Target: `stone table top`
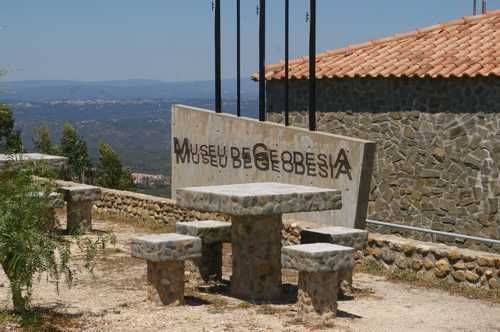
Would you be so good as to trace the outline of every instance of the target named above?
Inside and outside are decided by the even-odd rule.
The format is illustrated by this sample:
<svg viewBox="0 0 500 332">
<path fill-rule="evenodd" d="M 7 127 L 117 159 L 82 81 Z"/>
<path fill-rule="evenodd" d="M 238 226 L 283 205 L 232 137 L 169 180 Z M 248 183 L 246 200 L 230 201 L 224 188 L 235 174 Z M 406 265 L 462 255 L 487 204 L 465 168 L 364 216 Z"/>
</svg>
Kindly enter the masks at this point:
<svg viewBox="0 0 500 332">
<path fill-rule="evenodd" d="M 342 205 L 341 190 L 320 188 L 316 187 L 268 182 L 266 183 L 254 183 L 184 188 L 176 190 L 176 198 L 178 206 L 205 211 L 226 213 L 232 215 L 268 215 L 301 212 L 306 212 L 341 209 Z"/>
<path fill-rule="evenodd" d="M 63 194 L 66 201 L 78 202 L 83 201 L 92 201 L 99 200 L 102 194 L 101 189 L 97 187 L 86 185 L 80 185 L 76 186 L 61 187 L 57 190 Z"/>
<path fill-rule="evenodd" d="M 131 251 L 133 257 L 141 258 L 155 262 L 159 262 L 177 260 L 183 260 L 193 258 L 201 257 L 201 251 L 202 243 L 200 238 L 186 235 L 171 233 L 166 234 L 155 234 L 139 236 L 132 238 L 131 243 Z"/>
</svg>

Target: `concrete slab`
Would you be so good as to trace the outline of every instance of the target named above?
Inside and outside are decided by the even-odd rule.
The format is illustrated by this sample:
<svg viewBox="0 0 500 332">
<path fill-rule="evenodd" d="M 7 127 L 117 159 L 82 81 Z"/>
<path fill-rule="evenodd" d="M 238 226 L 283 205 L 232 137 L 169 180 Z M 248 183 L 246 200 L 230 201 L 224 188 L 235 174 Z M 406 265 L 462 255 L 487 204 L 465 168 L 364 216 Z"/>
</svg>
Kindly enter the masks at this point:
<svg viewBox="0 0 500 332">
<path fill-rule="evenodd" d="M 299 271 L 314 272 L 328 272 L 339 271 L 347 269 L 352 269 L 354 264 L 353 257 L 353 248 L 327 243 L 315 243 L 311 244 L 305 244 L 288 246 L 282 248 L 281 255 L 282 266 L 285 268 L 295 269 Z"/>
<path fill-rule="evenodd" d="M 57 190 L 63 194 L 66 201 L 76 202 L 87 201 L 95 201 L 100 199 L 102 194 L 101 189 L 97 187 L 85 185 L 78 185 L 80 186 L 62 187 Z"/>
<path fill-rule="evenodd" d="M 179 234 L 170 233 L 168 234 L 156 234 L 140 236 L 132 238 L 131 243 L 131 252 L 133 257 L 142 258 L 154 262 L 162 262 L 176 260 L 185 260 L 187 259 L 201 257 L 202 242 L 200 238 Z"/>
<path fill-rule="evenodd" d="M 342 205 L 342 195 L 339 190 L 278 183 L 267 182 L 265 183 L 252 183 L 228 185 L 184 188 L 177 190 L 177 204 L 186 208 L 192 208 L 204 211 L 219 212 L 235 215 L 268 215 L 301 212 L 319 211 L 340 209 Z"/>
<path fill-rule="evenodd" d="M 44 154 L 36 153 L 25 153 L 21 154 L 0 154 L 0 168 L 4 167 L 6 163 L 11 163 L 15 165 L 26 164 L 35 162 L 46 162 L 49 166 L 59 168 L 66 166 L 68 161 L 67 157 L 56 156 Z"/>
<path fill-rule="evenodd" d="M 231 241 L 231 223 L 227 222 L 218 221 L 212 220 L 203 220 L 201 221 L 179 222 L 176 223 L 176 233 L 181 234 L 199 237 L 201 238 L 204 244 L 216 243 L 229 242 Z"/>
<path fill-rule="evenodd" d="M 335 227 L 326 227 L 311 229 L 305 229 L 301 231 L 300 236 L 301 242 L 302 244 L 317 243 L 330 243 L 344 246 L 351 247 L 357 250 L 363 249 L 367 245 L 368 237 L 368 232 L 365 230 L 333 226 Z"/>
</svg>

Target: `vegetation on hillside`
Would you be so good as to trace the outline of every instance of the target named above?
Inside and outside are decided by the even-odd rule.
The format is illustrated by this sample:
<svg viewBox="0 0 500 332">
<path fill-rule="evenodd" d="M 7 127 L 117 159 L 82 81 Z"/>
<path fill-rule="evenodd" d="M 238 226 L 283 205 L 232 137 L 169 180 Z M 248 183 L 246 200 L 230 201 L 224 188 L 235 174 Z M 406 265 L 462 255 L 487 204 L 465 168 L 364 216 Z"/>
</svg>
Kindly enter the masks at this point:
<svg viewBox="0 0 500 332">
<path fill-rule="evenodd" d="M 86 143 L 78 134 L 74 126 L 68 123 L 66 123 L 63 128 L 60 143 L 60 150 L 63 156 L 68 157 L 68 176 L 70 180 L 76 181 L 82 183 L 91 183 L 92 174 L 91 176 L 92 167 Z"/>
<path fill-rule="evenodd" d="M 120 158 L 116 152 L 112 150 L 110 146 L 102 142 L 99 147 L 100 158 L 99 159 L 99 163 L 97 167 L 96 182 L 98 186 L 123 190 L 133 190 L 135 187 L 130 170 L 123 168 Z"/>
<path fill-rule="evenodd" d="M 20 130 L 15 129 L 15 125 L 14 120 L 11 109 L 5 104 L 0 104 L 0 153 L 18 153 L 22 151 L 22 143 L 20 134 Z"/>
</svg>

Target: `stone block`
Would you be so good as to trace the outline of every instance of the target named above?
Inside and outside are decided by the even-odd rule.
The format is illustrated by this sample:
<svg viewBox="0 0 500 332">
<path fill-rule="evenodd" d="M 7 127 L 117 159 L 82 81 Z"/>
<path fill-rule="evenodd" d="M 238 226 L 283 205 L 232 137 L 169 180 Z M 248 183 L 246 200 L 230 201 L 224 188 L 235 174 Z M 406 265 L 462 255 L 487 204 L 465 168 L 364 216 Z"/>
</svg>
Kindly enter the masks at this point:
<svg viewBox="0 0 500 332">
<path fill-rule="evenodd" d="M 206 282 L 213 280 L 222 280 L 222 243 L 231 241 L 231 223 L 212 220 L 202 220 L 204 221 L 176 222 L 176 232 L 179 234 L 194 236 L 201 238 L 202 242 L 202 253 L 201 257 L 194 260 L 202 278 Z"/>
<path fill-rule="evenodd" d="M 283 267 L 286 268 L 295 269 L 299 271 L 314 272 L 329 272 L 352 269 L 354 264 L 353 254 L 354 250 L 353 248 L 327 243 L 315 243 L 311 244 L 305 244 L 283 247 L 281 257 Z"/>
<path fill-rule="evenodd" d="M 173 261 L 157 262 L 147 261 L 147 278 L 148 282 L 147 291 L 148 300 L 158 305 L 181 305 L 185 303 L 184 296 L 184 287 L 185 281 L 184 279 L 185 261 Z"/>
<path fill-rule="evenodd" d="M 306 320 L 315 320 L 318 316 L 324 319 L 331 319 L 336 316 L 337 308 L 338 272 L 313 272 L 299 271 L 298 294 L 298 313 Z"/>
<path fill-rule="evenodd" d="M 218 221 L 212 220 L 204 220 L 202 221 L 178 222 L 176 224 L 176 233 L 198 237 L 202 239 L 203 244 L 227 242 L 231 242 L 231 223 L 227 222 Z"/>
<path fill-rule="evenodd" d="M 368 232 L 364 230 L 355 229 L 343 227 L 323 227 L 325 228 L 307 229 L 301 231 L 300 238 L 302 244 L 315 243 L 330 243 L 354 248 L 356 250 L 361 250 L 365 248 L 368 241 Z"/>
<path fill-rule="evenodd" d="M 179 206 L 186 208 L 192 208 L 204 211 L 226 213 L 232 215 L 273 215 L 298 212 L 308 212 L 328 210 L 336 210 L 342 208 L 342 194 L 339 190 L 269 182 L 267 183 L 255 183 L 213 186 L 184 188 L 176 190 L 176 199 Z"/>
<path fill-rule="evenodd" d="M 176 234 L 169 233 L 171 234 L 156 234 L 134 237 L 131 242 L 132 257 L 142 258 L 154 262 L 176 261 L 194 258 L 201 257 L 201 252 L 202 242 L 200 238 L 186 235 Z"/>
<path fill-rule="evenodd" d="M 232 263 L 231 292 L 233 296 L 246 299 L 255 300 L 275 300 L 280 298 L 281 294 L 281 283 L 282 279 L 281 268 L 281 242 L 282 236 L 281 232 L 283 227 L 281 215 L 273 215 L 269 216 L 232 216 Z"/>
</svg>

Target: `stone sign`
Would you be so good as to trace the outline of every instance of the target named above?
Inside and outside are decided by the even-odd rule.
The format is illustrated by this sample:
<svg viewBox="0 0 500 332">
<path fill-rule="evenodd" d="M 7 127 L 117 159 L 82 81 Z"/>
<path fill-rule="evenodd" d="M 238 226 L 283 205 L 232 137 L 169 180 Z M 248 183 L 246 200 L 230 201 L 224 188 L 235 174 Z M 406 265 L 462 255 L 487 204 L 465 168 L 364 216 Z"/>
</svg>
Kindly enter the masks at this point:
<svg viewBox="0 0 500 332">
<path fill-rule="evenodd" d="M 322 224 L 364 228 L 367 210 L 369 191 L 376 144 L 370 141 L 318 132 L 313 132 L 299 128 L 282 126 L 278 124 L 225 114 L 218 114 L 207 110 L 175 104 L 172 109 L 172 160 L 172 192 L 175 196 L 175 190 L 184 187 L 259 182 L 277 182 L 337 189 L 342 191 L 342 209 L 334 211 L 304 213 L 288 215 L 289 218 Z"/>
</svg>

